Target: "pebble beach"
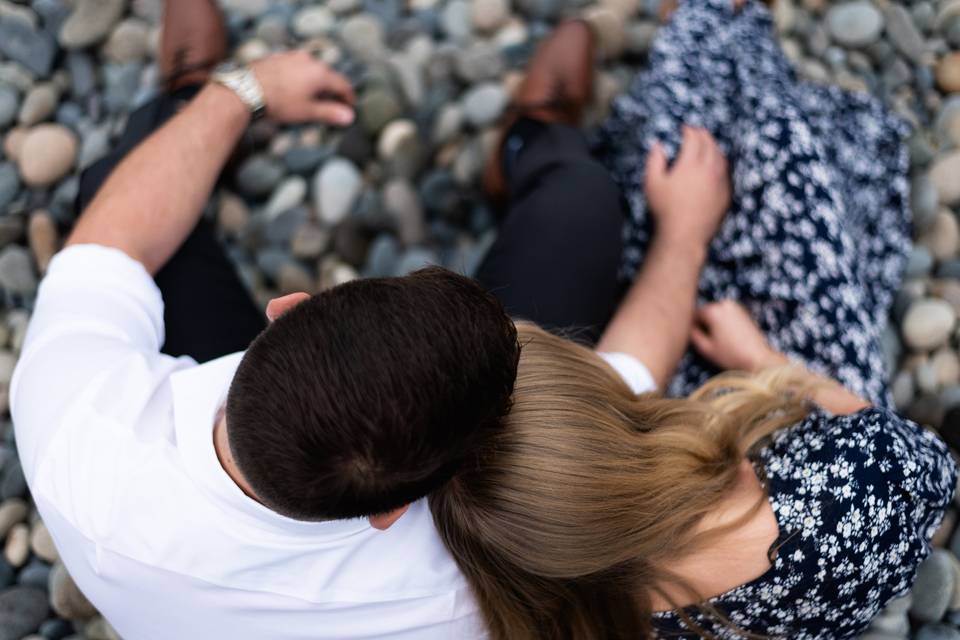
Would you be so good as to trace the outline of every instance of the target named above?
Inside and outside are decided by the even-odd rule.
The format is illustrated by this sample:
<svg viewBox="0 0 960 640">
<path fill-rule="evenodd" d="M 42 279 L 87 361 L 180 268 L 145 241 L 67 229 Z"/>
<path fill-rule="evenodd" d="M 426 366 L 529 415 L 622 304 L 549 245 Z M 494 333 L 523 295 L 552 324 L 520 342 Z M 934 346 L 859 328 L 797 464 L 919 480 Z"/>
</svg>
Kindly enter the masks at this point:
<svg viewBox="0 0 960 640">
<path fill-rule="evenodd" d="M 600 34 L 595 95 L 587 125 L 601 122 L 613 99 L 642 67 L 659 25 L 660 0 L 223 0 L 235 61 L 250 62 L 277 51 L 306 46 L 353 81 L 357 89 L 358 119 L 346 130 L 315 125 L 283 128 L 263 120 L 253 124 L 206 210 L 258 303 L 296 291 L 317 292 L 360 277 L 402 275 L 432 263 L 472 275 L 495 236 L 495 214 L 482 197 L 479 182 L 483 165 L 496 143 L 496 128 L 537 42 L 563 17 L 585 16 Z M 43 272 L 72 226 L 80 173 L 111 150 L 130 113 L 156 94 L 159 78 L 155 60 L 163 0 L 0 0 L 0 552 L 0 640 L 113 640 L 119 637 L 73 583 L 30 499 L 18 458 L 8 407 L 8 389 Z M 960 452 L 960 0 L 778 0 L 773 12 L 784 50 L 804 79 L 876 95 L 914 128 L 910 141 L 914 246 L 883 342 L 896 406 L 908 417 L 936 430 Z M 934 539 L 935 551 L 921 567 L 912 593 L 891 603 L 863 637 L 868 640 L 960 640 L 960 536 L 957 500 Z"/>
</svg>

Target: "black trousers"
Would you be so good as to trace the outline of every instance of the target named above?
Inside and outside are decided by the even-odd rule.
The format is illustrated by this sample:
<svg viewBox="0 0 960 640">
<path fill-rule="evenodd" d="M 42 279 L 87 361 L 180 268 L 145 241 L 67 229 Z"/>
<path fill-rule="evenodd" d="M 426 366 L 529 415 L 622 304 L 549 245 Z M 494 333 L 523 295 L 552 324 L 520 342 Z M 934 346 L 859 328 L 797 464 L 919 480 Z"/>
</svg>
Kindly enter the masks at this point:
<svg viewBox="0 0 960 640">
<path fill-rule="evenodd" d="M 613 314 L 622 292 L 616 278 L 621 255 L 621 235 L 624 216 L 618 188 L 604 168 L 590 156 L 584 137 L 577 129 L 555 125 L 520 126 L 517 137 L 523 148 L 512 157 L 509 188 L 513 198 L 498 237 L 477 273 L 478 280 L 501 300 L 513 317 L 531 320 L 549 329 L 571 331 L 587 339 L 595 339 Z M 265 318 L 248 293 L 208 221 L 202 218 L 185 242 L 155 278 L 165 303 L 166 340 L 161 351 L 173 356 L 188 355 L 202 362 L 245 349 L 265 326 Z M 127 154 L 181 108 L 196 92 L 196 88 L 160 96 L 131 114 L 126 129 L 113 152 L 82 173 L 77 203 L 78 214 L 87 207 L 104 181 Z"/>
</svg>

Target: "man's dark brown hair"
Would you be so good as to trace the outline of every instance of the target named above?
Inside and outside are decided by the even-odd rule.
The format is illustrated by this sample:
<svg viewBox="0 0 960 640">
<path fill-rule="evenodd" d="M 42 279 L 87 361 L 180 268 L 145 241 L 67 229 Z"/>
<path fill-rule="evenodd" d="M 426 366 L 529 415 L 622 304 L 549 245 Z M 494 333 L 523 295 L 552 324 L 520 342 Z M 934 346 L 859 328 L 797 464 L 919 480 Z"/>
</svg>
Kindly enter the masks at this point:
<svg viewBox="0 0 960 640">
<path fill-rule="evenodd" d="M 509 407 L 519 356 L 516 328 L 498 301 L 471 280 L 439 268 L 428 268 L 406 277 L 358 280 L 312 297 L 280 317 L 254 341 L 242 360 L 230 388 L 226 408 L 229 446 L 239 468 L 261 501 L 279 513 L 302 520 L 338 519 L 382 514 L 425 496 L 448 480 L 486 429 L 495 428 Z"/>
</svg>

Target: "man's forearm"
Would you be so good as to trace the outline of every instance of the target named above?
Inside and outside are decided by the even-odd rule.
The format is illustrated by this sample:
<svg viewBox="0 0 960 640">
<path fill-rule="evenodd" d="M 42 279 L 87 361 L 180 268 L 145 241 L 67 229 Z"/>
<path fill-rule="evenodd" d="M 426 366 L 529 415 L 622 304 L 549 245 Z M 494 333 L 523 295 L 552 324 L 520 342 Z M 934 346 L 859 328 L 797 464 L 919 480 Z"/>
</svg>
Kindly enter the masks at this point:
<svg viewBox="0 0 960 640">
<path fill-rule="evenodd" d="M 655 237 L 641 271 L 602 337 L 596 349 L 606 352 L 625 352 L 638 358 L 649 370 L 660 388 L 664 387 L 675 370 L 688 345 L 696 304 L 696 296 L 700 274 L 706 255 L 705 248 L 691 243 L 677 242 Z"/>
<path fill-rule="evenodd" d="M 154 274 L 165 264 L 193 229 L 219 175 L 250 120 L 249 110 L 232 91 L 218 85 L 208 85 L 185 108 L 126 157 L 114 171 L 78 222 L 66 244 L 98 244 L 120 249 L 143 264 L 149 273 Z"/>
</svg>

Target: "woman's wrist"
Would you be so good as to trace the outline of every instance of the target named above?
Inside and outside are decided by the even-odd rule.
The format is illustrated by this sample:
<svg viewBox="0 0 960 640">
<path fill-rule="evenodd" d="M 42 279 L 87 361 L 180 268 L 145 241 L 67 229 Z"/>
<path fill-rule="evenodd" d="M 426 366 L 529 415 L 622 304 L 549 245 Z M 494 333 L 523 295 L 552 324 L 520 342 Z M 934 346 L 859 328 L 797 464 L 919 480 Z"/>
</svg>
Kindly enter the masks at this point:
<svg viewBox="0 0 960 640">
<path fill-rule="evenodd" d="M 707 243 L 691 234 L 665 229 L 655 231 L 652 240 L 651 252 L 655 247 L 659 252 L 682 256 L 689 264 L 701 266 L 705 263 L 707 255 Z"/>
<path fill-rule="evenodd" d="M 770 348 L 765 353 L 754 359 L 754 363 L 752 369 L 753 372 L 758 372 L 763 370 L 785 366 L 790 363 L 789 358 L 777 350 Z"/>
</svg>

